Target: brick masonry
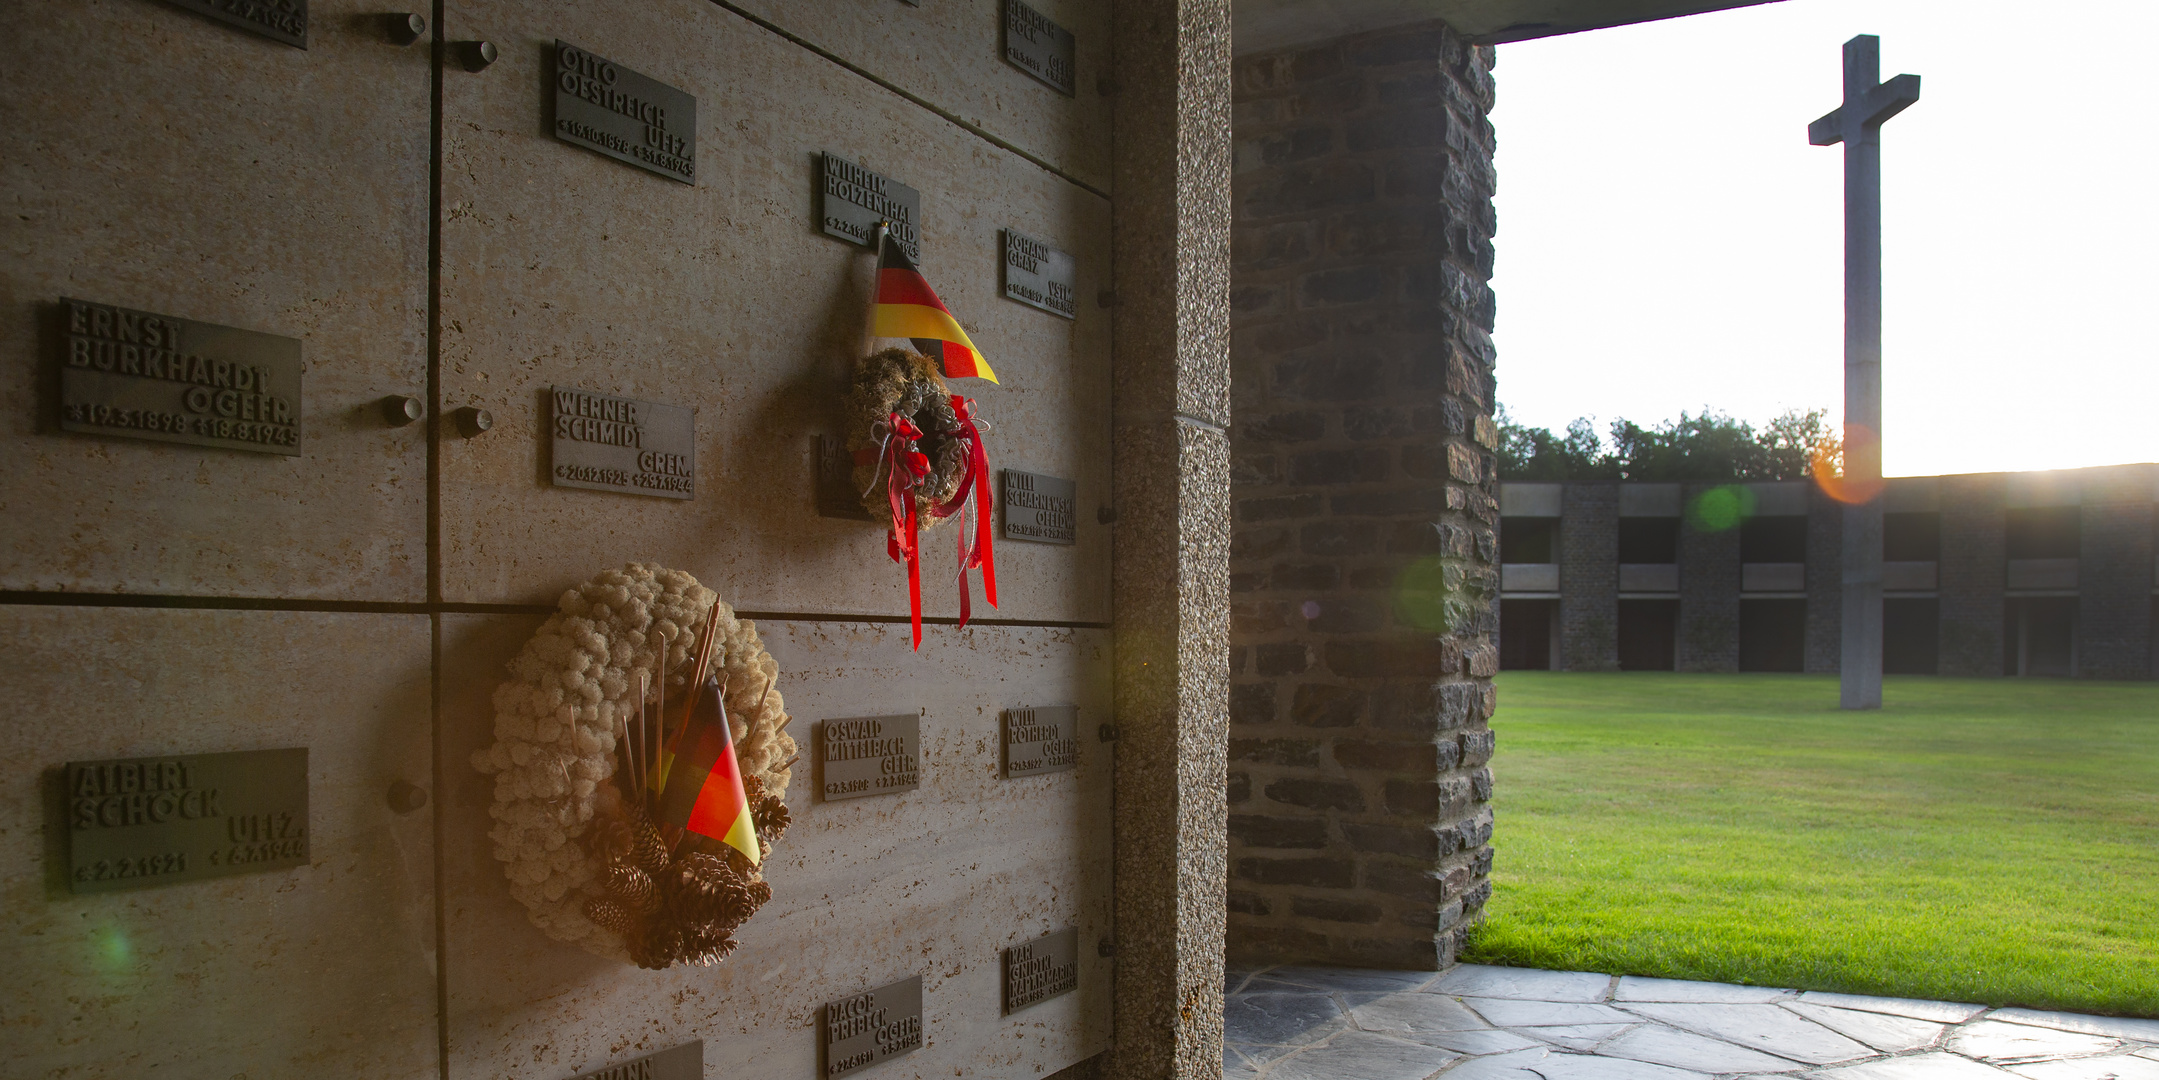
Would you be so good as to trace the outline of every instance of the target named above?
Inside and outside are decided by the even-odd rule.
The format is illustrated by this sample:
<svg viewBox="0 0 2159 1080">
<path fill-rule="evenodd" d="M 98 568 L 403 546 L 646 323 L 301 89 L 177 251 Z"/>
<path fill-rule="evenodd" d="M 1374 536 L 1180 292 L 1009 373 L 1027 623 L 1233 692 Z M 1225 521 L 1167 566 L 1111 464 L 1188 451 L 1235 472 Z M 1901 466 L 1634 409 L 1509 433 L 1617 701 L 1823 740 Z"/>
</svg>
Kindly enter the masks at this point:
<svg viewBox="0 0 2159 1080">
<path fill-rule="evenodd" d="M 2152 597 L 2154 566 L 2154 510 L 2152 478 L 2144 469 L 2106 469 L 2085 484 L 2081 512 L 2078 621 L 2078 675 L 2106 679 L 2148 679 L 2152 677 Z"/>
<path fill-rule="evenodd" d="M 1822 493 L 1818 487 L 1809 484 L 1806 547 L 1806 632 L 1803 670 L 1809 673 L 1836 673 L 1841 667 L 1841 606 L 1842 504 Z"/>
<path fill-rule="evenodd" d="M 1741 531 L 1734 522 L 1719 528 L 1702 527 L 1692 513 L 1683 517 L 1679 538 L 1679 623 L 1675 669 L 1682 672 L 1736 672 L 1739 667 L 1739 634 L 1742 575 Z M 1684 506 L 1692 508 L 1701 495 L 1717 485 L 1689 484 L 1684 488 Z"/>
<path fill-rule="evenodd" d="M 2001 474 L 1943 476 L 1940 491 L 1940 557 L 1937 565 L 1940 631 L 1937 673 L 1947 676 L 1998 676 L 2003 674 L 2003 629 L 2006 576 L 2005 477 Z"/>
<path fill-rule="evenodd" d="M 1570 671 L 1618 671 L 1618 484 L 1569 484 L 1563 488 L 1559 546 L 1561 597 L 1560 606 L 1562 669 Z"/>
<path fill-rule="evenodd" d="M 1232 325 L 1233 473 L 1229 950 L 1239 961 L 1302 960 L 1426 969 L 1446 966 L 1488 896 L 1498 573 L 1492 325 L 1492 56 L 1434 22 L 1235 60 Z"/>
</svg>

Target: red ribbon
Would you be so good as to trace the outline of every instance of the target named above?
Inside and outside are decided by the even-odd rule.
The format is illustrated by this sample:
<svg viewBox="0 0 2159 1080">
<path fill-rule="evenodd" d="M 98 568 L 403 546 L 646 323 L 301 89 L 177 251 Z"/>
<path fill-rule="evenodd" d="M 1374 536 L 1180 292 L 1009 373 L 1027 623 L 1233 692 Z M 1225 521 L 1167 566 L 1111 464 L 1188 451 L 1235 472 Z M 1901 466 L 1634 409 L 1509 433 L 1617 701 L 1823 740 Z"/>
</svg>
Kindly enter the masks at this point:
<svg viewBox="0 0 2159 1080">
<path fill-rule="evenodd" d="M 960 395 L 951 395 L 951 402 L 959 424 L 953 436 L 962 440 L 967 448 L 959 485 L 952 499 L 928 510 L 932 517 L 943 519 L 970 508 L 973 516 L 974 543 L 970 549 L 966 527 L 956 530 L 960 603 L 959 627 L 965 628 L 971 617 L 971 598 L 966 574 L 970 569 L 981 568 L 985 597 L 992 607 L 998 606 L 992 543 L 993 532 L 989 470 L 984 442 L 974 416 L 975 402 Z M 970 495 L 974 496 L 973 505 L 969 505 Z"/>
<path fill-rule="evenodd" d="M 891 523 L 888 529 L 888 555 L 908 568 L 913 647 L 919 652 L 921 632 L 919 513 L 941 520 L 967 510 L 973 515 L 972 525 L 956 529 L 960 602 L 959 626 L 965 628 L 972 616 L 967 571 L 981 568 L 985 597 L 993 607 L 998 605 L 992 544 L 990 473 L 983 438 L 974 416 L 974 402 L 959 395 L 950 396 L 959 425 L 950 434 L 966 445 L 956 494 L 944 504 L 917 506 L 915 490 L 930 473 L 930 459 L 915 446 L 924 432 L 899 412 L 887 416 L 882 447 L 855 451 L 857 463 L 877 463 L 886 470 Z M 970 546 L 968 532 L 975 534 Z"/>
<path fill-rule="evenodd" d="M 893 560 L 907 566 L 912 620 L 913 646 L 918 652 L 921 638 L 921 606 L 919 528 L 915 499 L 915 488 L 930 472 L 929 458 L 916 448 L 916 441 L 922 437 L 922 431 L 902 414 L 894 412 L 885 421 L 886 433 L 881 455 L 885 462 L 891 521 L 888 531 L 888 553 Z"/>
</svg>

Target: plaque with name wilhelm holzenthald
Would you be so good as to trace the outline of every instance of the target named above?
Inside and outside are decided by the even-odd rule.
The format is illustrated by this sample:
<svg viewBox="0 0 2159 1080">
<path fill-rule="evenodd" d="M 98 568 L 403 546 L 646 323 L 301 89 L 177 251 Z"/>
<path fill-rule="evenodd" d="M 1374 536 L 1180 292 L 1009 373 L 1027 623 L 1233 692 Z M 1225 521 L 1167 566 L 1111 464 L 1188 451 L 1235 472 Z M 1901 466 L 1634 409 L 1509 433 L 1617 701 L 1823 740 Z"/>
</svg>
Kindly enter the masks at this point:
<svg viewBox="0 0 2159 1080">
<path fill-rule="evenodd" d="M 823 233 L 867 246 L 876 242 L 876 229 L 881 220 L 890 223 L 891 235 L 917 263 L 921 259 L 919 225 L 922 204 L 918 190 L 869 170 L 846 159 L 828 152 L 820 155 L 819 184 L 819 216 Z"/>
<path fill-rule="evenodd" d="M 607 395 L 573 388 L 554 387 L 550 389 L 552 449 L 550 473 L 554 486 L 602 490 L 684 500 L 694 499 L 694 413 L 692 409 Z"/>
<path fill-rule="evenodd" d="M 166 0 L 172 5 L 291 46 L 306 50 L 309 18 L 308 0 Z"/>
<path fill-rule="evenodd" d="M 1076 483 L 1070 480 L 1007 469 L 1003 471 L 1002 509 L 1004 539 L 1068 545 L 1075 543 Z"/>
<path fill-rule="evenodd" d="M 1076 319 L 1076 261 L 1070 254 L 1054 248 L 1043 241 L 1007 228 L 1004 232 L 1003 289 L 1007 298 L 1068 319 Z"/>
<path fill-rule="evenodd" d="M 1077 706 L 1013 708 L 1005 713 L 1003 726 L 1004 774 L 1007 778 L 1066 771 L 1076 768 L 1079 749 Z"/>
<path fill-rule="evenodd" d="M 569 1080 L 703 1080 L 702 1040 L 687 1043 L 579 1074 Z"/>
<path fill-rule="evenodd" d="M 554 133 L 559 140 L 591 149 L 609 157 L 686 184 L 695 184 L 696 100 L 691 95 L 558 39 L 555 44 L 554 101 Z"/>
<path fill-rule="evenodd" d="M 822 797 L 828 801 L 913 790 L 919 787 L 919 715 L 910 715 L 824 720 L 819 745 Z"/>
<path fill-rule="evenodd" d="M 65 765 L 71 892 L 104 892 L 303 866 L 309 864 L 308 751 L 302 748 L 77 762 Z"/>
<path fill-rule="evenodd" d="M 301 455 L 301 343 L 298 339 L 65 298 L 60 301 L 64 334 L 60 362 L 60 425 L 61 430 L 291 456 Z"/>
<path fill-rule="evenodd" d="M 1078 989 L 1078 947 L 1077 928 L 1073 927 L 1005 950 L 1003 954 L 1004 1013 L 1009 1014 Z"/>
<path fill-rule="evenodd" d="M 1075 38 L 1071 33 L 1019 0 L 1004 0 L 1004 56 L 1008 61 L 1037 80 L 1068 96 L 1075 95 Z"/>
<path fill-rule="evenodd" d="M 922 982 L 919 975 L 823 1006 L 823 1031 L 824 1077 L 829 1079 L 846 1075 L 919 1048 L 923 1045 Z"/>
</svg>

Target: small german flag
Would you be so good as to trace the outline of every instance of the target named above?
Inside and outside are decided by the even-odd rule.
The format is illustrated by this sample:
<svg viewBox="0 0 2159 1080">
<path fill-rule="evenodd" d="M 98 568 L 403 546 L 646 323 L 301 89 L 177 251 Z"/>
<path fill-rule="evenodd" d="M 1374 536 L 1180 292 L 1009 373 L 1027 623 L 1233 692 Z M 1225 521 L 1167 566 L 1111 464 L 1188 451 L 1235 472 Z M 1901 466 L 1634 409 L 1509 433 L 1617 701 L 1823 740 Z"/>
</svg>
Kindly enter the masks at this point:
<svg viewBox="0 0 2159 1080">
<path fill-rule="evenodd" d="M 886 233 L 883 238 L 872 330 L 874 337 L 909 338 L 917 351 L 939 362 L 945 378 L 978 377 L 997 383 L 997 377 L 961 327 L 935 293 L 901 244 Z"/>
<path fill-rule="evenodd" d="M 761 854 L 717 680 L 708 678 L 685 721 L 689 729 L 678 739 L 659 799 L 661 819 L 690 832 L 715 839 L 741 852 L 754 866 L 760 862 Z"/>
</svg>

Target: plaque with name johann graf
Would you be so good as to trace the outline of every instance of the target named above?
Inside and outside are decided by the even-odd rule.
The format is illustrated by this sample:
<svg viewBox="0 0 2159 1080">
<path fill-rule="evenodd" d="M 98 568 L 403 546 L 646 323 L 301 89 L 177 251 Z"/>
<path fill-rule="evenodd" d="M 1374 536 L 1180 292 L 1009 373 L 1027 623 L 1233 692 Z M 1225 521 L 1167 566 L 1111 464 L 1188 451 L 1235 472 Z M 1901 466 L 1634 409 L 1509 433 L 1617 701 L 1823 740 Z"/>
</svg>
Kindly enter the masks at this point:
<svg viewBox="0 0 2159 1080">
<path fill-rule="evenodd" d="M 919 975 L 825 1005 L 823 1011 L 824 1078 L 844 1076 L 919 1048 L 923 1045 L 922 981 Z"/>
<path fill-rule="evenodd" d="M 702 1040 L 691 1042 L 583 1073 L 578 1074 L 569 1080 L 703 1080 Z"/>
<path fill-rule="evenodd" d="M 921 257 L 919 227 L 921 200 L 918 190 L 869 170 L 844 158 L 827 152 L 820 155 L 819 216 L 823 233 L 867 246 L 875 243 L 879 221 L 889 221 L 892 236 L 918 263 Z"/>
<path fill-rule="evenodd" d="M 65 298 L 61 300 L 64 335 L 60 365 L 60 425 L 61 430 L 291 456 L 301 455 L 301 342 L 293 338 Z"/>
<path fill-rule="evenodd" d="M 1003 535 L 1005 539 L 1069 545 L 1075 543 L 1076 483 L 1070 480 L 1007 469 L 1003 471 Z"/>
<path fill-rule="evenodd" d="M 1004 1013 L 1009 1014 L 1078 989 L 1078 938 L 1075 926 L 1005 950 L 1003 954 Z"/>
<path fill-rule="evenodd" d="M 908 791 L 919 787 L 919 715 L 907 715 L 825 720 L 819 741 L 822 793 L 826 801 Z"/>
<path fill-rule="evenodd" d="M 1006 60 L 1039 81 L 1068 96 L 1075 95 L 1075 38 L 1071 33 L 1019 0 L 1004 0 L 1004 55 Z"/>
<path fill-rule="evenodd" d="M 1076 768 L 1079 750 L 1077 706 L 1056 706 L 1050 707 L 1009 709 L 1005 714 L 1003 729 L 1004 775 L 1008 778 L 1066 771 Z"/>
<path fill-rule="evenodd" d="M 554 133 L 559 140 L 591 149 L 609 157 L 686 184 L 695 184 L 696 100 L 691 95 L 557 39 L 555 44 L 554 103 Z"/>
<path fill-rule="evenodd" d="M 308 0 L 166 0 L 172 5 L 304 50 L 307 46 L 308 20 Z"/>
<path fill-rule="evenodd" d="M 554 485 L 686 500 L 694 498 L 694 412 L 689 408 L 635 400 L 572 388 L 555 387 L 550 390 L 552 447 L 550 474 Z"/>
<path fill-rule="evenodd" d="M 1035 238 L 1008 229 L 1004 231 L 1003 290 L 1007 298 L 1068 319 L 1076 319 L 1076 262 L 1071 255 Z"/>
<path fill-rule="evenodd" d="M 309 864 L 308 751 L 302 748 L 212 754 L 69 762 L 64 771 L 68 820 L 70 889 L 76 893 L 104 892 L 305 866 Z"/>
</svg>

